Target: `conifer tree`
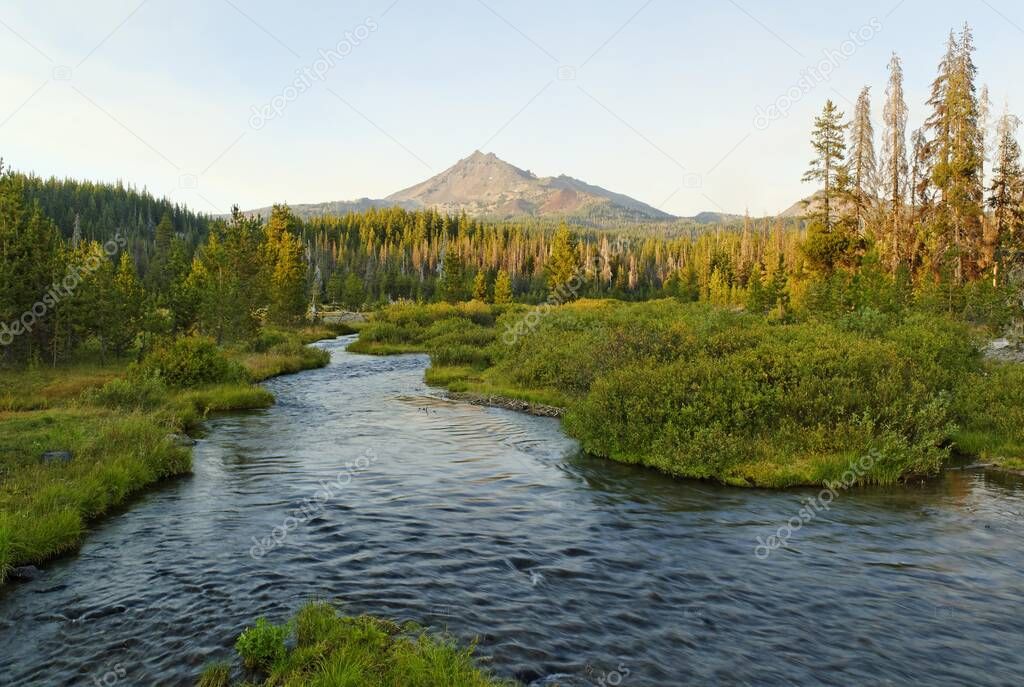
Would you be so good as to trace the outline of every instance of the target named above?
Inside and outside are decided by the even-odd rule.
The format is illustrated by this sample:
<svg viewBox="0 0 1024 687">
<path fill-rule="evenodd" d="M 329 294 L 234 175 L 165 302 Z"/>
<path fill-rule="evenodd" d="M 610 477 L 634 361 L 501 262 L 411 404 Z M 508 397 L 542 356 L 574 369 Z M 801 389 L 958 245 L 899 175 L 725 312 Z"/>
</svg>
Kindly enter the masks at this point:
<svg viewBox="0 0 1024 687">
<path fill-rule="evenodd" d="M 457 303 L 465 298 L 465 278 L 463 262 L 456 252 L 449 247 L 444 256 L 439 286 L 440 291 L 443 299 L 451 303 Z"/>
<path fill-rule="evenodd" d="M 53 222 L 44 215 L 38 202 L 26 204 L 24 179 L 6 172 L 0 159 L 0 345 L 0 360 L 8 357 L 22 359 L 40 356 L 47 350 L 52 323 L 47 321 L 53 307 L 42 300 L 61 271 L 61 248 L 59 234 Z"/>
<path fill-rule="evenodd" d="M 997 144 L 992 184 L 987 204 L 992 211 L 992 233 L 986 242 L 986 246 L 992 270 L 994 284 L 998 284 L 1001 271 L 1012 265 L 1019 264 L 1021 257 L 1021 240 L 1024 236 L 1024 171 L 1021 164 L 1021 150 L 1016 137 L 1019 121 L 1015 116 L 1006 113 L 1000 118 L 997 130 Z"/>
<path fill-rule="evenodd" d="M 104 323 L 107 329 L 106 338 L 110 343 L 111 351 L 120 356 L 127 352 L 134 342 L 141 329 L 144 315 L 144 292 L 136 271 L 134 262 L 128 250 L 120 254 L 119 264 L 113 279 L 113 287 L 110 322 Z"/>
<path fill-rule="evenodd" d="M 811 141 L 815 154 L 803 178 L 803 182 L 818 182 L 822 188 L 822 210 L 811 216 L 821 221 L 826 231 L 831 231 L 834 225 L 838 208 L 837 202 L 842 192 L 846 175 L 846 147 L 844 136 L 846 125 L 842 123 L 843 116 L 832 100 L 828 100 L 821 115 L 816 118 Z"/>
<path fill-rule="evenodd" d="M 494 303 L 498 305 L 506 305 L 512 303 L 513 297 L 511 280 L 509 274 L 504 270 L 500 270 L 497 275 L 494 288 Z"/>
<path fill-rule="evenodd" d="M 932 259 L 937 268 L 951 262 L 953 282 L 959 285 L 977 269 L 981 240 L 983 188 L 982 178 L 984 153 L 980 145 L 979 106 L 975 83 L 976 69 L 973 61 L 974 43 L 970 27 L 965 25 L 959 39 L 951 32 L 945 56 L 940 64 L 939 75 L 933 84 L 932 96 L 929 102 L 933 111 L 927 123 L 933 135 L 930 145 L 932 156 L 932 181 L 938 193 L 938 203 L 932 221 L 932 250 L 939 252 Z"/>
<path fill-rule="evenodd" d="M 877 171 L 876 157 L 874 143 L 874 129 L 871 116 L 870 86 L 865 86 L 860 93 L 855 106 L 853 118 L 849 126 L 850 136 L 849 172 L 852 196 L 854 202 L 858 229 L 863 236 L 866 232 L 865 219 L 866 210 L 872 199 Z"/>
<path fill-rule="evenodd" d="M 897 54 L 893 53 L 889 66 L 889 81 L 883 115 L 884 129 L 882 148 L 882 173 L 889 209 L 885 238 L 883 242 L 884 252 L 888 254 L 891 271 L 895 274 L 901 262 L 907 257 L 909 241 L 904 239 L 903 218 L 907 192 L 907 177 L 909 172 L 906 143 L 906 131 L 908 112 L 904 94 L 902 62 Z"/>
<path fill-rule="evenodd" d="M 488 302 L 486 273 L 481 269 L 476 274 L 474 278 L 473 289 L 473 299 L 482 302 Z"/>
<path fill-rule="evenodd" d="M 351 271 L 345 278 L 343 296 L 343 302 L 346 308 L 353 311 L 360 311 L 366 300 L 364 284 L 358 275 Z"/>
<path fill-rule="evenodd" d="M 304 249 L 300 239 L 290 232 L 284 232 L 277 238 L 276 245 L 269 247 L 274 257 L 269 287 L 269 320 L 277 324 L 284 325 L 295 325 L 302 321 L 306 313 L 306 277 L 308 270 Z"/>
<path fill-rule="evenodd" d="M 579 255 L 573 242 L 567 225 L 562 223 L 552 238 L 550 255 L 547 268 L 547 285 L 550 290 L 554 291 L 566 285 L 578 274 L 580 267 Z"/>
<path fill-rule="evenodd" d="M 155 229 L 154 238 L 154 251 L 147 276 L 147 282 L 149 289 L 159 296 L 165 295 L 175 275 L 171 274 L 170 265 L 172 240 L 174 236 L 173 222 L 169 213 L 165 212 Z"/>
</svg>

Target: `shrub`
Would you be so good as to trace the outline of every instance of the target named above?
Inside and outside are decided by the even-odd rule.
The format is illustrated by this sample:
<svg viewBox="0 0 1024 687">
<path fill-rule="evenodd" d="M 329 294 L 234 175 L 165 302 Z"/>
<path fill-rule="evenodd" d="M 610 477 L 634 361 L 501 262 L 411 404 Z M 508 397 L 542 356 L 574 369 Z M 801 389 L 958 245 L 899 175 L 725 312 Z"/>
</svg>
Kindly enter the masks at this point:
<svg viewBox="0 0 1024 687">
<path fill-rule="evenodd" d="M 567 428 L 591 451 L 628 462 L 642 462 L 680 476 L 740 480 L 754 463 L 803 465 L 776 482 L 777 474 L 768 478 L 772 486 L 820 482 L 836 466 L 876 450 L 883 456 L 871 473 L 862 476 L 864 482 L 891 482 L 905 472 L 935 472 L 945 456 L 944 442 L 952 432 L 953 415 L 948 399 L 971 348 L 953 333 L 941 337 L 920 322 L 896 330 L 889 339 L 867 338 L 821 323 L 779 327 L 739 321 L 733 340 L 743 344 L 722 349 L 708 341 L 693 354 L 663 365 L 640 362 L 611 370 L 596 381 L 584 399 L 567 414 Z"/>
<path fill-rule="evenodd" d="M 291 629 L 286 625 L 276 626 L 263 617 L 256 619 L 255 626 L 247 628 L 238 638 L 235 645 L 235 649 L 241 657 L 245 666 L 250 669 L 268 671 L 286 655 L 285 641 Z"/>
<path fill-rule="evenodd" d="M 134 369 L 135 377 L 159 379 L 168 386 L 174 388 L 187 388 L 222 383 L 243 381 L 247 378 L 244 370 L 237 364 L 232 362 L 216 345 L 212 339 L 201 337 L 182 337 L 170 343 L 157 347 Z"/>
<path fill-rule="evenodd" d="M 288 626 L 274 627 L 261 618 L 256 623 L 267 651 L 255 651 L 256 628 L 249 628 L 235 645 L 247 666 L 251 664 L 247 656 L 258 655 L 258 662 L 250 666 L 272 672 L 265 685 L 347 685 L 363 687 L 510 687 L 516 683 L 495 679 L 474 664 L 474 646 L 460 647 L 449 636 L 429 636 L 412 624 L 400 625 L 391 621 L 370 616 L 342 617 L 329 604 L 313 602 L 303 607 Z M 228 669 L 208 669 L 201 687 L 220 687 L 227 684 Z M 292 625 L 295 630 L 295 645 L 289 650 L 285 648 L 284 639 Z"/>
<path fill-rule="evenodd" d="M 250 351 L 260 353 L 265 352 L 276 346 L 287 343 L 291 340 L 288 335 L 281 331 L 263 329 L 249 344 L 248 347 Z"/>
<path fill-rule="evenodd" d="M 136 410 L 151 410 L 161 405 L 167 398 L 168 390 L 159 377 L 150 375 L 139 374 L 131 377 L 112 380 L 99 389 L 89 390 L 82 395 L 83 402 L 115 409 L 129 411 Z"/>
</svg>

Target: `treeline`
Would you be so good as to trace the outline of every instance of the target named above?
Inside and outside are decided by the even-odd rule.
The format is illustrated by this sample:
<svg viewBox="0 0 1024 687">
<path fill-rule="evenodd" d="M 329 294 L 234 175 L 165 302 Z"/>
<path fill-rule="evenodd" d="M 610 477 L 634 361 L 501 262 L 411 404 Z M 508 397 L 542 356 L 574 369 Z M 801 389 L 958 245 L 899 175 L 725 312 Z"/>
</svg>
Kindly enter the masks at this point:
<svg viewBox="0 0 1024 687">
<path fill-rule="evenodd" d="M 811 222 L 804 252 L 815 269 L 826 274 L 841 268 L 856 268 L 865 255 L 873 252 L 893 278 L 910 280 L 918 286 L 947 282 L 956 286 L 984 278 L 996 286 L 1019 279 L 1024 260 L 1024 183 L 1016 134 L 1019 120 L 1005 108 L 1001 116 L 993 117 L 987 85 L 979 90 L 973 33 L 967 24 L 959 33 L 951 32 L 932 87 L 923 124 L 908 135 L 909 109 L 904 99 L 903 70 L 899 55 L 892 55 L 884 103 L 880 150 L 876 151 L 870 87 L 863 87 L 849 122 L 831 100 L 816 120 L 812 138 L 814 158 L 804 180 L 818 183 L 823 189 L 806 208 Z"/>
<path fill-rule="evenodd" d="M 24 193 L 29 204 L 38 201 L 44 214 L 55 223 L 62 237 L 70 239 L 105 242 L 118 233 L 128 241 L 135 261 L 142 272 L 148 271 L 153 250 L 156 227 L 163 217 L 169 216 L 173 232 L 193 249 L 205 240 L 212 219 L 207 215 L 194 212 L 182 205 L 155 197 L 145 189 L 140 190 L 120 182 L 112 184 L 54 178 L 45 179 L 32 175 L 22 175 L 24 183 Z"/>
<path fill-rule="evenodd" d="M 480 299 L 493 301 L 497 284 L 508 282 L 513 299 L 534 303 L 549 297 L 553 283 L 551 265 L 560 234 L 570 233 L 570 228 L 532 223 L 490 222 L 465 216 L 447 216 L 432 210 L 385 208 L 342 216 L 312 219 L 304 224 L 304 234 L 314 259 L 325 276 L 324 299 L 352 308 L 404 298 L 423 301 Z M 756 265 L 770 264 L 769 274 L 799 272 L 805 260 L 799 249 L 802 232 L 797 221 L 749 220 L 730 226 L 711 226 L 671 238 L 636 229 L 604 230 L 574 228 L 569 238 L 583 281 L 575 295 L 639 300 L 665 296 L 710 297 L 712 290 L 738 299 Z"/>
<path fill-rule="evenodd" d="M 268 221 L 245 217 L 236 209 L 231 219 L 210 221 L 199 248 L 192 248 L 188 234 L 177 231 L 172 209 L 167 210 L 153 229 L 153 238 L 146 242 L 147 270 L 139 272 L 130 236 L 113 227 L 97 233 L 103 240 L 86 238 L 79 230 L 66 237 L 31 192 L 32 179 L 5 172 L 0 166 L 0 361 L 57 363 L 84 352 L 104 357 L 142 353 L 159 339 L 185 333 L 202 333 L 222 343 L 251 338 L 264 324 L 291 325 L 304 321 L 311 296 L 309 286 L 314 282 L 297 221 L 287 208 L 276 207 Z M 99 206 L 98 217 L 109 213 Z"/>
</svg>

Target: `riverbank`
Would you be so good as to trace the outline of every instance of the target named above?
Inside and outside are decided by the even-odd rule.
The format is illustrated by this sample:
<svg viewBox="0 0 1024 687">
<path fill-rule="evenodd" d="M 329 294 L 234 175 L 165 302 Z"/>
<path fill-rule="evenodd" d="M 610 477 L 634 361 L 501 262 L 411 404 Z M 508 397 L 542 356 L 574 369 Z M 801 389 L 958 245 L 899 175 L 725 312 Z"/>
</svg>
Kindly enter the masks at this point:
<svg viewBox="0 0 1024 687">
<path fill-rule="evenodd" d="M 224 358 L 245 372 L 230 381 L 173 388 L 148 378 L 129 375 L 129 361 L 114 361 L 44 368 L 0 371 L 0 459 L 0 585 L 18 567 L 35 566 L 78 547 L 89 525 L 156 483 L 191 472 L 191 442 L 183 435 L 212 413 L 265 408 L 275 403 L 273 395 L 256 384 L 271 377 L 326 365 L 330 355 L 305 344 L 337 335 L 335 328 L 313 327 L 299 330 L 264 333 L 253 346 L 224 348 Z M 31 567 L 18 572 L 29 576 Z"/>
<path fill-rule="evenodd" d="M 935 312 L 856 313 L 839 320 L 815 319 L 780 321 L 736 311 L 670 301 L 641 303 L 582 301 L 566 305 L 529 309 L 523 306 L 397 304 L 376 315 L 349 350 L 380 355 L 413 352 L 430 353 L 432 363 L 424 379 L 470 402 L 563 417 L 565 429 L 590 453 L 623 462 L 648 466 L 678 477 L 709 479 L 736 486 L 773 487 L 890 484 L 939 475 L 953 451 L 1015 470 L 1024 453 L 1024 367 L 982 359 L 980 337 L 967 325 Z"/>
</svg>

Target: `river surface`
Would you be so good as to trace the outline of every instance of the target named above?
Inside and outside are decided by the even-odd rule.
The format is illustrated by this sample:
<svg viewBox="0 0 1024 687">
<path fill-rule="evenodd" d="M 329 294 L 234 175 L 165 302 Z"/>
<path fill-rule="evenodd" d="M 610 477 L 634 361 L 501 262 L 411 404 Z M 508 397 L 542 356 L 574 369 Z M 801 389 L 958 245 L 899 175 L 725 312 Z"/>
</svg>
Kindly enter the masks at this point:
<svg viewBox="0 0 1024 687">
<path fill-rule="evenodd" d="M 462 640 L 479 639 L 478 654 L 498 674 L 538 685 L 1021 685 L 1024 677 L 1024 484 L 1017 478 L 955 473 L 921 488 L 847 491 L 764 560 L 756 555 L 757 538 L 773 534 L 818 492 L 743 490 L 669 479 L 653 472 L 582 455 L 556 421 L 446 401 L 422 383 L 426 356 L 378 358 L 348 354 L 346 338 L 320 344 L 334 355 L 328 367 L 270 381 L 279 403 L 269 410 L 212 419 L 194 452 L 194 475 L 155 488 L 94 528 L 78 553 L 48 565 L 42 578 L 0 589 L 0 685 L 190 685 L 205 662 L 230 657 L 233 638 L 260 613 L 281 622 L 308 599 L 329 599 L 351 613 L 373 613 L 447 630 Z"/>
</svg>

